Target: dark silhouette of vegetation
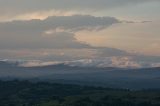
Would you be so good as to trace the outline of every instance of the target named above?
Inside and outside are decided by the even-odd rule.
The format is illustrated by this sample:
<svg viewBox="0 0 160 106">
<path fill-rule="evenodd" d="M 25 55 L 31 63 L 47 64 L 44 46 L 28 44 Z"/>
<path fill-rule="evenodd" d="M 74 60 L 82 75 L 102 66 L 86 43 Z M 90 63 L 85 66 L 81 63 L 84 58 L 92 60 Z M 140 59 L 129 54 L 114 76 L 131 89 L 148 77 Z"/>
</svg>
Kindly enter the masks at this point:
<svg viewBox="0 0 160 106">
<path fill-rule="evenodd" d="M 13 81 L 0 81 L 0 106 L 160 106 L 160 90 L 147 90 L 135 91 L 120 89 L 116 89 L 97 87 L 80 86 L 76 85 L 58 84 L 53 84 L 45 82 L 39 82 L 35 83 L 27 81 L 21 81 L 15 80 Z"/>
</svg>

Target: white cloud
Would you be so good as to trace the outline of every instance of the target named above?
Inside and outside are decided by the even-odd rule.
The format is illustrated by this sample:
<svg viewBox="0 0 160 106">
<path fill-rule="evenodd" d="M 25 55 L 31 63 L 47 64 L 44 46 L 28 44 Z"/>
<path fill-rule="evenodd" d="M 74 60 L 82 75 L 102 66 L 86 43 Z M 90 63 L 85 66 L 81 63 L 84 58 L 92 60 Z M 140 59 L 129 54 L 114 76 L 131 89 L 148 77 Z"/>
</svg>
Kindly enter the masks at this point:
<svg viewBox="0 0 160 106">
<path fill-rule="evenodd" d="M 130 67 L 128 68 L 141 68 L 142 67 L 141 64 L 136 63 L 138 62 L 133 61 L 131 57 L 113 57 L 111 60 L 112 62 L 111 66 L 114 67 L 126 68 Z"/>
<path fill-rule="evenodd" d="M 36 60 L 34 61 L 27 61 L 19 62 L 19 66 L 22 67 L 40 67 L 44 66 L 55 65 L 60 64 L 60 62 L 52 61 L 43 62 L 41 61 Z"/>
<path fill-rule="evenodd" d="M 123 56 L 117 56 L 112 57 L 99 58 L 91 59 L 84 59 L 69 61 L 46 61 L 34 60 L 30 61 L 32 60 L 26 61 L 18 61 L 19 66 L 24 67 L 39 67 L 53 65 L 63 64 L 66 65 L 71 66 L 88 67 L 98 67 L 103 68 L 107 67 L 124 68 L 145 68 L 156 67 L 160 67 L 160 61 L 159 63 L 155 63 L 139 61 L 136 61 L 132 58 L 134 57 L 125 56 L 127 57 Z M 9 61 L 8 59 L 7 61 Z"/>
</svg>

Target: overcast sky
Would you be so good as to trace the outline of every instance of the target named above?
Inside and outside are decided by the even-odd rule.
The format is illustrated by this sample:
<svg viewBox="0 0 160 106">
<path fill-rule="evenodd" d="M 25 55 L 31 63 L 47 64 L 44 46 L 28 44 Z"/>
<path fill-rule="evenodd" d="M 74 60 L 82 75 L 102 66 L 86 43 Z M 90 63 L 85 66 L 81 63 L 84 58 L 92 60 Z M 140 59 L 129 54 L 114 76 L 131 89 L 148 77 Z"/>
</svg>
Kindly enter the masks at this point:
<svg viewBox="0 0 160 106">
<path fill-rule="evenodd" d="M 139 67 L 139 63 L 152 64 L 150 65 L 160 66 L 160 16 L 159 12 L 160 8 L 160 0 L 0 0 L 0 59 L 17 59 L 30 60 L 53 61 L 73 61 L 91 59 L 96 60 L 100 60 L 105 57 L 107 61 L 102 61 L 104 66 L 108 60 L 112 62 L 112 64 L 125 66 L 128 65 L 132 66 Z"/>
</svg>

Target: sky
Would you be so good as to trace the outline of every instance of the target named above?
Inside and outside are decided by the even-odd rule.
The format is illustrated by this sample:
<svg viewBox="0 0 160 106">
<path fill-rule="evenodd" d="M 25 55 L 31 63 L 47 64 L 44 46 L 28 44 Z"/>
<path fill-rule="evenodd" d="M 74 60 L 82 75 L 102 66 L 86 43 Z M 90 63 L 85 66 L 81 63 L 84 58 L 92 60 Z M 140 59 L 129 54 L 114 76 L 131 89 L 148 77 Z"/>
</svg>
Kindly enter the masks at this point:
<svg viewBox="0 0 160 106">
<path fill-rule="evenodd" d="M 74 65 L 90 66 L 107 67 L 132 67 L 136 68 L 147 67 L 160 67 L 160 16 L 159 12 L 160 8 L 160 0 L 0 0 L 0 60 L 20 60 L 29 61 L 23 66 L 31 66 L 51 64 L 64 63 Z"/>
</svg>

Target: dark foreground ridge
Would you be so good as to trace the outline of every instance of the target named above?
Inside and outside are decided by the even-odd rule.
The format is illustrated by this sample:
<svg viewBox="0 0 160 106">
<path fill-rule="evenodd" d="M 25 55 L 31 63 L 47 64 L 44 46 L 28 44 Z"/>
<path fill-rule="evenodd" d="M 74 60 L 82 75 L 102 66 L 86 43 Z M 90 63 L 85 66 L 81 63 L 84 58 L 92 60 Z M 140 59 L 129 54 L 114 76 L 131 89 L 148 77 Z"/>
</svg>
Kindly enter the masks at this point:
<svg viewBox="0 0 160 106">
<path fill-rule="evenodd" d="M 35 83 L 27 81 L 21 81 L 15 80 L 13 81 L 0 81 L 0 106 L 160 106 L 160 90 L 144 90 L 134 91 L 122 89 L 116 89 L 97 87 L 81 86 L 77 85 L 61 84 L 42 82 Z"/>
</svg>

